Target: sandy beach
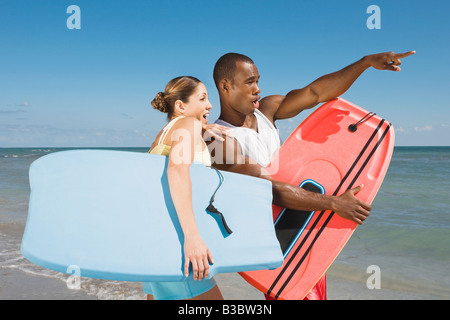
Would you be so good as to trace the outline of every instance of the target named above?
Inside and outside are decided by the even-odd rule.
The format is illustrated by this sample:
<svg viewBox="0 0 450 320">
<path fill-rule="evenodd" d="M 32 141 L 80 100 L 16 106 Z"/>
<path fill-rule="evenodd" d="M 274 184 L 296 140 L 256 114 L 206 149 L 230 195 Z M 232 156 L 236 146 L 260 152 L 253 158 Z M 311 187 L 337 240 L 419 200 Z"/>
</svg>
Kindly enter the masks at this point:
<svg viewBox="0 0 450 320">
<path fill-rule="evenodd" d="M 68 288 L 66 283 L 62 280 L 49 277 L 28 274 L 19 270 L 10 270 L 0 269 L 0 300 L 131 300 L 145 300 L 145 294 L 134 294 L 127 297 L 126 290 L 123 292 L 118 291 L 115 297 L 110 295 L 106 298 L 101 295 L 90 294 L 83 290 L 72 290 Z M 409 293 L 404 291 L 399 291 L 387 289 L 371 290 L 367 289 L 364 283 L 349 280 L 345 280 L 339 277 L 338 272 L 330 271 L 327 278 L 328 285 L 327 288 L 328 300 L 421 300 L 434 299 L 428 294 Z M 225 300 L 265 300 L 263 294 L 251 286 L 237 274 L 232 273 L 230 274 L 220 274 L 215 277 L 217 281 Z M 140 290 L 142 285 L 136 283 L 123 283 L 123 288 L 130 289 L 130 287 Z M 87 280 L 82 278 L 81 283 L 83 288 L 83 282 Z"/>
</svg>

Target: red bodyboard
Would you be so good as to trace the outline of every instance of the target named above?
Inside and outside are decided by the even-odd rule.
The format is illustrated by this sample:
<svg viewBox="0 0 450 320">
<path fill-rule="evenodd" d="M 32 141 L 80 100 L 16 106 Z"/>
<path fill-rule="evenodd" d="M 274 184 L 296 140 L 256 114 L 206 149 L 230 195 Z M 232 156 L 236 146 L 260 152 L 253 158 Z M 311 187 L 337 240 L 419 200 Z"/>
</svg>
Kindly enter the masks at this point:
<svg viewBox="0 0 450 320">
<path fill-rule="evenodd" d="M 355 196 L 368 204 L 372 203 L 380 187 L 388 168 L 394 147 L 394 129 L 389 122 L 341 98 L 337 98 L 326 103 L 313 112 L 288 138 L 270 164 L 268 170 L 273 179 L 299 186 L 306 183 L 324 194 L 338 196 L 348 190 L 364 183 L 364 188 Z M 282 240 L 289 243 L 282 245 L 285 256 L 283 265 L 276 269 L 240 273 L 243 278 L 257 289 L 276 299 L 289 300 L 302 300 L 325 273 L 352 235 L 357 225 L 356 223 L 342 218 L 332 211 L 308 212 L 300 212 L 298 216 L 303 215 L 306 219 L 301 229 L 296 234 L 296 238 L 292 240 L 293 235 Z M 274 205 L 273 213 L 277 234 L 284 232 L 281 221 L 291 221 L 286 217 L 296 217 L 294 213 Z"/>
</svg>

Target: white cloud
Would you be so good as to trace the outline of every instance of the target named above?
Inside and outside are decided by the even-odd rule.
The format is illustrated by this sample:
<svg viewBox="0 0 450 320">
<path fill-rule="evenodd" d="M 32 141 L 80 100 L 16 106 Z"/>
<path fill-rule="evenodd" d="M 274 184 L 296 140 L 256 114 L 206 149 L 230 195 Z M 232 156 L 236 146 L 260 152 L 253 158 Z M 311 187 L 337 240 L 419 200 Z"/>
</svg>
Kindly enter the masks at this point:
<svg viewBox="0 0 450 320">
<path fill-rule="evenodd" d="M 21 110 L 0 110 L 0 114 L 15 114 L 22 113 L 26 113 L 29 111 Z"/>
<path fill-rule="evenodd" d="M 431 131 L 433 129 L 431 125 L 427 125 L 423 127 L 416 127 L 413 129 L 417 132 L 426 131 Z"/>
<path fill-rule="evenodd" d="M 144 133 L 138 130 L 133 130 L 135 134 L 142 137 L 146 137 L 147 135 Z"/>
<path fill-rule="evenodd" d="M 8 114 L 27 113 L 28 111 L 29 110 L 20 109 L 16 107 L 24 108 L 28 108 L 30 105 L 27 101 L 23 101 L 25 102 L 19 103 L 6 105 L 5 107 L 9 109 L 0 110 L 0 114 Z"/>
<path fill-rule="evenodd" d="M 31 105 L 26 101 L 23 102 L 18 104 L 17 105 L 17 106 L 22 107 L 28 107 Z"/>
<path fill-rule="evenodd" d="M 401 126 L 397 128 L 395 128 L 395 130 L 398 134 L 399 133 L 409 134 L 410 132 L 410 131 L 405 129 Z"/>
</svg>

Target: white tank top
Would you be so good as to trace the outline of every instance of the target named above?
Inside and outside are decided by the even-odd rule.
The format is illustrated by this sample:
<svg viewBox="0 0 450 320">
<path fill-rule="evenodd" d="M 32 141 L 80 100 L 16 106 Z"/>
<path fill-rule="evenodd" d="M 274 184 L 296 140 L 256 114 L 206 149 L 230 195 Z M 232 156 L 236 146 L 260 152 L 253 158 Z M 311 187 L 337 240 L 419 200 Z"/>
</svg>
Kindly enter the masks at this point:
<svg viewBox="0 0 450 320">
<path fill-rule="evenodd" d="M 248 128 L 242 127 L 237 127 L 230 124 L 229 123 L 219 119 L 214 122 L 218 124 L 229 127 L 231 128 L 231 132 L 240 145 L 244 156 L 249 158 L 264 167 L 267 167 L 275 154 L 281 146 L 281 141 L 278 130 L 274 126 L 258 109 L 255 109 L 254 115 L 256 115 L 258 132 Z"/>
</svg>

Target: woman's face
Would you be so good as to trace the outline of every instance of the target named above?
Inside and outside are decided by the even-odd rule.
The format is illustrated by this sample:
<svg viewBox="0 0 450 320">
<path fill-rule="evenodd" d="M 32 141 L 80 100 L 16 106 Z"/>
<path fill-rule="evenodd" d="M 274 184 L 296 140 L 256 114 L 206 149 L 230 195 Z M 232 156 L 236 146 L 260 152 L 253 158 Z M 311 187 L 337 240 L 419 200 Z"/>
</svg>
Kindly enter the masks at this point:
<svg viewBox="0 0 450 320">
<path fill-rule="evenodd" d="M 207 124 L 207 117 L 209 114 L 209 110 L 212 109 L 212 105 L 210 103 L 208 98 L 208 94 L 206 88 L 203 83 L 199 83 L 195 91 L 189 98 L 188 102 L 184 103 L 185 109 L 184 116 L 190 116 L 196 118 L 201 121 L 205 124 Z"/>
</svg>

